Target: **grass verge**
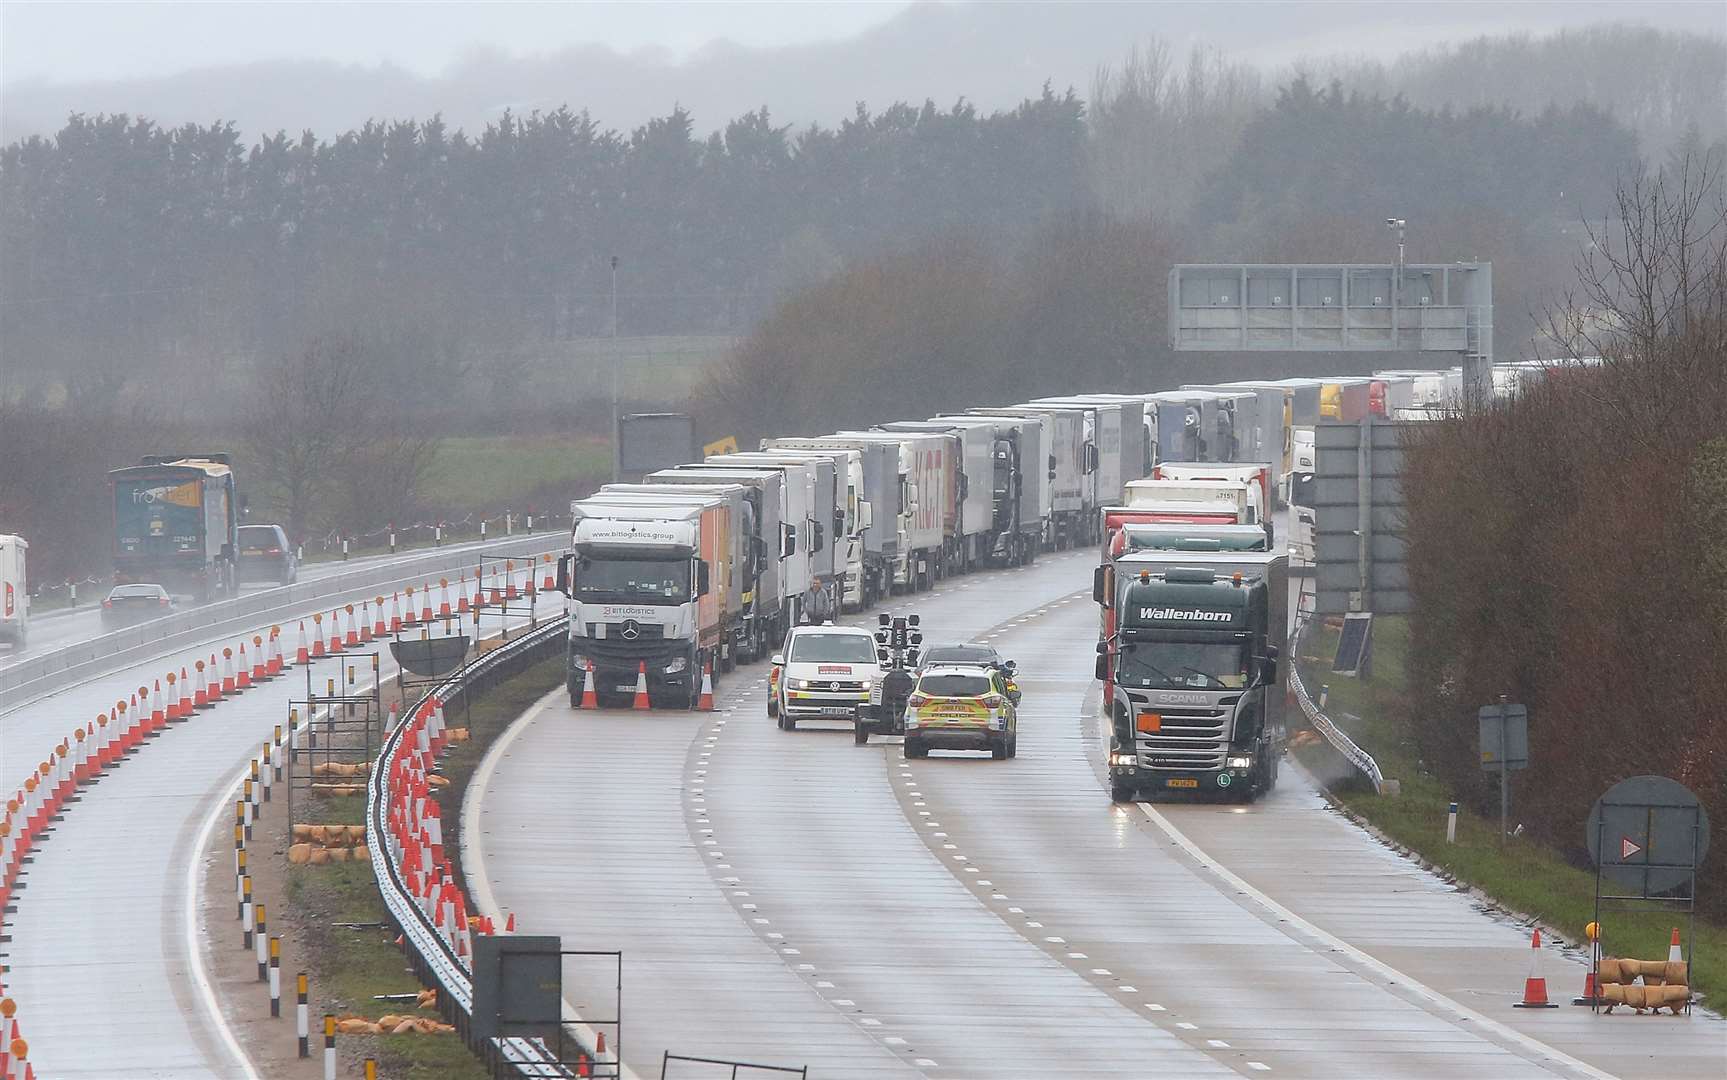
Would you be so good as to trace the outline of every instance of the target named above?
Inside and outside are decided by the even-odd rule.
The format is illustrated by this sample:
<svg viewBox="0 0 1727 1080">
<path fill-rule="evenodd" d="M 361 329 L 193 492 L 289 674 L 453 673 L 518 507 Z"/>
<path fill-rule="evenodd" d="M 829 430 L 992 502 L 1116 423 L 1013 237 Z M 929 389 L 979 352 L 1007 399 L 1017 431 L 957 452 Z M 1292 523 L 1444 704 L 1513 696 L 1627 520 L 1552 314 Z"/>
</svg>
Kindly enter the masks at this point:
<svg viewBox="0 0 1727 1080">
<path fill-rule="evenodd" d="M 1406 668 L 1409 628 L 1405 618 L 1383 617 L 1374 619 L 1371 675 L 1358 679 L 1331 674 L 1328 669 L 1337 644 L 1337 631 L 1325 628 L 1307 641 L 1299 660 L 1303 680 L 1317 698 L 1321 684 L 1329 687 L 1327 714 L 1378 762 L 1384 775 L 1401 783 L 1399 796 L 1380 796 L 1322 740 L 1302 742 L 1295 755 L 1339 804 L 1461 886 L 1473 888 L 1509 910 L 1531 916 L 1575 942 L 1584 941 L 1584 927 L 1593 918 L 1594 872 L 1572 864 L 1555 850 L 1521 837 L 1500 838 L 1497 818 L 1482 817 L 1465 806 L 1460 807 L 1456 844 L 1446 843 L 1447 806 L 1456 796 L 1442 779 L 1422 769 L 1413 737 L 1413 714 L 1407 694 Z M 1603 915 L 1605 952 L 1649 960 L 1666 958 L 1672 927 L 1686 928 L 1686 918 L 1669 913 L 1617 912 Z M 1693 943 L 1693 990 L 1719 1011 L 1727 1001 L 1727 927 L 1699 920 Z"/>
</svg>

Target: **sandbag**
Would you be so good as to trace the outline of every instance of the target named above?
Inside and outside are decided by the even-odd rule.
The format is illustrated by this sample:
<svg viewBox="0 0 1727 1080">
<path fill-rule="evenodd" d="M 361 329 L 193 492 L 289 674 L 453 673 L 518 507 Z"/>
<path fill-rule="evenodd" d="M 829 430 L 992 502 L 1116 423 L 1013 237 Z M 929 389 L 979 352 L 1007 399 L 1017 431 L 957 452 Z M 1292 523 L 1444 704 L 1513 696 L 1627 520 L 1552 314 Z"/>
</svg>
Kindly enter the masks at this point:
<svg viewBox="0 0 1727 1080">
<path fill-rule="evenodd" d="M 387 1014 L 378 1018 L 377 1025 L 386 1031 L 391 1031 L 405 1018 L 395 1014 Z"/>
<path fill-rule="evenodd" d="M 288 861 L 293 864 L 304 864 L 310 861 L 313 850 L 313 846 L 307 843 L 297 843 L 290 846 L 288 850 Z"/>
<path fill-rule="evenodd" d="M 336 1025 L 339 1034 L 378 1034 L 378 1025 L 363 1019 L 356 1018 L 338 1021 Z"/>
<path fill-rule="evenodd" d="M 392 1034 L 408 1034 L 414 1032 L 414 1019 L 402 1019 L 391 1031 Z"/>
<path fill-rule="evenodd" d="M 1678 1015 L 1689 998 L 1689 987 L 1681 985 L 1661 985 L 1649 986 L 1629 984 L 1609 984 L 1600 986 L 1602 997 L 1607 1003 L 1606 1011 L 1611 1012 L 1616 1005 L 1625 1005 L 1640 1014 L 1646 1010 L 1658 1010 L 1663 1007 L 1669 1008 L 1674 1015 Z"/>
<path fill-rule="evenodd" d="M 305 842 L 311 840 L 311 833 L 312 825 L 297 823 L 292 826 L 291 834 L 293 842 Z"/>
<path fill-rule="evenodd" d="M 346 829 L 347 839 L 350 845 L 364 843 L 366 832 L 366 826 L 363 824 L 348 825 Z"/>
<path fill-rule="evenodd" d="M 326 865 L 331 861 L 329 849 L 321 847 L 313 847 L 310 853 L 309 861 L 311 865 Z"/>
<path fill-rule="evenodd" d="M 440 775 L 432 774 L 426 777 L 428 785 L 432 787 L 447 787 L 450 783 L 449 779 Z"/>
<path fill-rule="evenodd" d="M 334 847 L 326 849 L 329 861 L 337 863 L 342 863 L 350 861 L 350 849 L 343 847 Z"/>
<path fill-rule="evenodd" d="M 1615 957 L 1606 957 L 1600 960 L 1598 982 L 1603 985 L 1631 983 L 1637 979 L 1638 969 L 1627 970 L 1627 962 Z M 1634 960 L 1629 964 L 1636 964 Z"/>
<path fill-rule="evenodd" d="M 352 850 L 352 860 L 359 862 L 370 862 L 369 849 L 365 844 L 357 844 Z"/>
</svg>

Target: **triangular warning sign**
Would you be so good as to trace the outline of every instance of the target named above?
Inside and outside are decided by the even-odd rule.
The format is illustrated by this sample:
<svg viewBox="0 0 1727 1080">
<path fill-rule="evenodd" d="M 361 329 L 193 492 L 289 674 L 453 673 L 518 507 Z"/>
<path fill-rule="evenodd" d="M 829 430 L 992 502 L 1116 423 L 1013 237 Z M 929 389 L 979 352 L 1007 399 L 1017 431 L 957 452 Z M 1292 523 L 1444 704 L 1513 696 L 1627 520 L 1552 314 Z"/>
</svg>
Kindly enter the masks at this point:
<svg viewBox="0 0 1727 1080">
<path fill-rule="evenodd" d="M 1621 856 L 1622 860 L 1628 859 L 1643 849 L 1628 837 L 1622 837 L 1621 848 Z"/>
</svg>

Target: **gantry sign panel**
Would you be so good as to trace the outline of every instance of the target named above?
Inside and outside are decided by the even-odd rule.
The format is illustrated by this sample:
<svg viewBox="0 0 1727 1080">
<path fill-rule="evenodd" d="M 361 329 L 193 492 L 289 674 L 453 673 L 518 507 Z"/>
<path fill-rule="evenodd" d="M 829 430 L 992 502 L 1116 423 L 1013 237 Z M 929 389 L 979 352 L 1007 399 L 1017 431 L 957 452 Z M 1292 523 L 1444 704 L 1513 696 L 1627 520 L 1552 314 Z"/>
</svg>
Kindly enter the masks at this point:
<svg viewBox="0 0 1727 1080">
<path fill-rule="evenodd" d="M 1389 351 L 1450 352 L 1491 362 L 1492 306 L 1491 263 L 1405 264 L 1400 271 L 1392 264 L 1181 264 L 1169 274 L 1169 333 L 1171 347 L 1179 351 Z"/>
</svg>

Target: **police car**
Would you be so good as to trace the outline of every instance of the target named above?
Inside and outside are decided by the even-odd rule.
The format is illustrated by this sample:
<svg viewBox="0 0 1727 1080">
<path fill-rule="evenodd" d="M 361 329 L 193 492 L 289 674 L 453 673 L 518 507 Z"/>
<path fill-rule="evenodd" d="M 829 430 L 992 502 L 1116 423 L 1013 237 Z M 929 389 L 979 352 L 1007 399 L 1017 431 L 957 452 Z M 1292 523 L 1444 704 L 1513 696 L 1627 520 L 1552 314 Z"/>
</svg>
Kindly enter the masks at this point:
<svg viewBox="0 0 1727 1080">
<path fill-rule="evenodd" d="M 1008 676 L 1000 670 L 984 665 L 929 666 L 922 670 L 906 706 L 904 750 L 905 758 L 925 758 L 931 749 L 986 750 L 997 760 L 1016 756 L 1017 720 L 1017 689 L 1008 686 Z"/>
</svg>

